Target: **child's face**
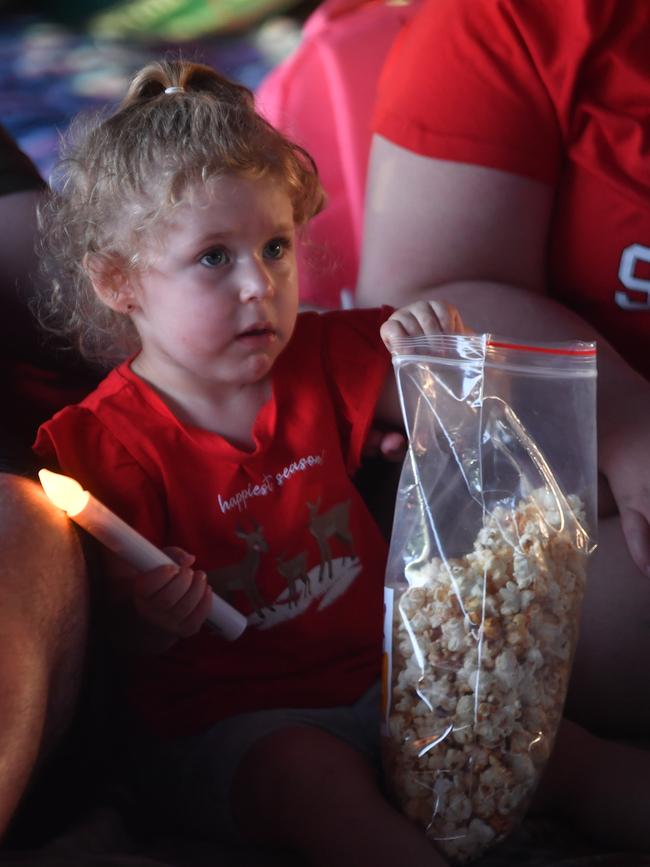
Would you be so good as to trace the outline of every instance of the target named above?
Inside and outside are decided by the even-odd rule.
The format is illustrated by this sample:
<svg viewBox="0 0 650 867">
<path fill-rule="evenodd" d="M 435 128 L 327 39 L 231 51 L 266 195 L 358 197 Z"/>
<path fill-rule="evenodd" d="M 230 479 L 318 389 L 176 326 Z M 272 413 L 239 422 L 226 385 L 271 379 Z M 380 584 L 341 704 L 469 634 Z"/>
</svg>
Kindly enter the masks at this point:
<svg viewBox="0 0 650 867">
<path fill-rule="evenodd" d="M 298 310 L 298 287 L 295 254 L 295 230 L 292 205 L 286 190 L 274 179 L 251 180 L 227 176 L 191 190 L 189 200 L 177 208 L 157 232 L 146 259 L 147 263 L 133 284 L 134 306 L 132 316 L 143 345 L 137 364 L 154 383 L 162 385 L 177 373 L 198 377 L 207 385 L 240 386 L 264 380 L 292 334 Z"/>
</svg>

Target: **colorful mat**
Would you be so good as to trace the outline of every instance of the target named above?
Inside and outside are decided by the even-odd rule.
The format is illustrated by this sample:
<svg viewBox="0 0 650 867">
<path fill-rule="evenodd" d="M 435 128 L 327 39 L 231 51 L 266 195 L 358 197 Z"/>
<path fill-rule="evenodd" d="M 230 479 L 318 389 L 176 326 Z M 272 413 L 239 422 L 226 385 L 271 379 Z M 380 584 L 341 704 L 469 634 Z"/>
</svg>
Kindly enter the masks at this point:
<svg viewBox="0 0 650 867">
<path fill-rule="evenodd" d="M 210 65 L 254 90 L 272 67 L 291 51 L 299 38 L 299 24 L 286 16 L 270 19 L 252 29 L 234 34 L 222 34 L 177 42 L 152 39 L 99 36 L 34 16 L 0 17 L 0 119 L 22 148 L 34 161 L 44 177 L 48 177 L 58 154 L 58 135 L 77 112 L 115 104 L 122 96 L 132 73 L 150 60 L 169 54 L 176 56 L 181 52 L 187 57 Z"/>
</svg>

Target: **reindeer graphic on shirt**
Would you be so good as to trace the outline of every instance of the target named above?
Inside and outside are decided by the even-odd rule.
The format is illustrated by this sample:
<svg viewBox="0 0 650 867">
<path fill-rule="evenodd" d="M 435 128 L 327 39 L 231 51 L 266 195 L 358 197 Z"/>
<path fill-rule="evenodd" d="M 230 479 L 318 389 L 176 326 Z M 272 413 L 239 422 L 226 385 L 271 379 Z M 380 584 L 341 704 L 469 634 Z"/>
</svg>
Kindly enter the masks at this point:
<svg viewBox="0 0 650 867">
<path fill-rule="evenodd" d="M 257 522 L 253 520 L 253 529 L 247 531 L 238 526 L 235 534 L 244 540 L 246 548 L 243 558 L 236 562 L 210 571 L 207 575 L 208 583 L 217 594 L 228 600 L 236 590 L 243 591 L 255 612 L 263 618 L 265 608 L 273 610 L 272 606 L 265 601 L 261 594 L 256 581 L 262 554 L 268 551 L 268 544 L 263 534 L 263 527 Z"/>
<path fill-rule="evenodd" d="M 319 572 L 319 581 L 323 580 L 325 568 L 327 565 L 328 578 L 332 580 L 332 552 L 328 540 L 334 538 L 345 543 L 349 548 L 348 557 L 355 557 L 354 541 L 349 529 L 349 516 L 351 504 L 350 500 L 336 504 L 324 512 L 319 514 L 321 499 L 320 496 L 315 503 L 307 502 L 309 517 L 309 531 L 315 538 L 319 548 L 321 561 Z"/>
<path fill-rule="evenodd" d="M 288 560 L 284 558 L 284 555 L 276 556 L 276 565 L 278 573 L 287 581 L 288 597 L 289 606 L 297 604 L 297 600 L 302 597 L 296 586 L 298 581 L 301 581 L 303 585 L 303 592 L 307 595 L 311 594 L 310 578 L 307 569 L 307 552 L 303 551 L 292 558 Z"/>
</svg>

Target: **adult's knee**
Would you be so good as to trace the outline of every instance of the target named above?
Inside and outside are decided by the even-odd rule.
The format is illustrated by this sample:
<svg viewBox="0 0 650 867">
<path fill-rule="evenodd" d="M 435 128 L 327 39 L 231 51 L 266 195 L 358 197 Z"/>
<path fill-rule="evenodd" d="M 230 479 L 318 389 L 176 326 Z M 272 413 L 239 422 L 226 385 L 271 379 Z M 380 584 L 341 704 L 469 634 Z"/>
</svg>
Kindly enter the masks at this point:
<svg viewBox="0 0 650 867">
<path fill-rule="evenodd" d="M 74 599 L 76 608 L 80 600 L 85 600 L 87 594 L 84 559 L 78 537 L 66 515 L 49 502 L 38 484 L 33 480 L 0 472 L 0 593 L 7 597 L 8 602 L 28 596 L 32 602 L 31 611 L 38 611 L 40 607 L 55 611 L 66 606 Z"/>
<path fill-rule="evenodd" d="M 79 540 L 67 517 L 50 504 L 37 483 L 32 480 L 8 474 L 0 474 L 0 654 L 11 648 L 29 660 L 35 679 L 46 683 L 48 716 L 45 725 L 47 740 L 55 741 L 66 727 L 74 710 L 83 668 L 88 625 L 89 595 L 84 559 Z"/>
</svg>

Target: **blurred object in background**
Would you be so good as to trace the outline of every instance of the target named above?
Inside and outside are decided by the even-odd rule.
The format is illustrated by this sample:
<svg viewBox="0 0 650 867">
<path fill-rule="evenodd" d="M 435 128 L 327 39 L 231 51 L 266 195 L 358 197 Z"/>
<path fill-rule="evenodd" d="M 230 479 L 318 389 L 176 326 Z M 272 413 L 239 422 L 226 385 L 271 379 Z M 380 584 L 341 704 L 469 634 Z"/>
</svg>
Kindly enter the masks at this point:
<svg viewBox="0 0 650 867">
<path fill-rule="evenodd" d="M 48 5 L 42 13 L 34 6 L 28 13 L 12 11 L 12 5 L 0 0 L 0 117 L 7 130 L 34 162 L 44 178 L 48 178 L 58 155 L 59 133 L 79 111 L 111 108 L 121 97 L 133 73 L 147 62 L 167 54 L 182 54 L 205 63 L 254 90 L 273 67 L 291 53 L 300 39 L 301 19 L 293 16 L 272 16 L 243 31 L 225 33 L 212 31 L 199 38 L 179 42 L 132 34 L 127 38 L 99 36 L 82 26 L 81 15 L 107 5 L 93 0 Z M 241 7 L 252 6 L 247 0 L 240 0 Z M 153 0 L 163 5 L 167 0 Z M 221 7 L 221 0 L 211 0 Z M 76 6 L 80 16 L 73 14 Z M 258 11 L 262 5 L 256 0 Z"/>
<path fill-rule="evenodd" d="M 310 9 L 315 7 L 317 0 L 310 3 L 305 0 L 60 0 L 56 3 L 45 0 L 0 0 L 0 15 L 7 12 L 34 14 L 73 28 L 83 28 L 94 35 L 113 38 L 131 38 L 170 41 L 181 41 L 218 33 L 242 30 L 252 26 L 273 14 L 295 9 L 301 15 L 301 8 L 308 4 Z"/>
<path fill-rule="evenodd" d="M 306 20 L 300 42 L 290 56 L 277 62 L 256 91 L 257 107 L 270 122 L 308 150 L 315 159 L 327 197 L 327 207 L 310 221 L 307 240 L 297 251 L 302 301 L 317 307 L 340 307 L 342 298 L 352 299 L 350 291 L 356 286 L 363 217 L 366 173 L 371 135 L 370 123 L 377 81 L 386 55 L 394 40 L 419 7 L 420 0 L 323 0 Z"/>
<path fill-rule="evenodd" d="M 296 5 L 295 0 L 123 0 L 106 7 L 89 18 L 87 25 L 90 32 L 98 36 L 114 38 L 131 37 L 182 41 L 220 32 L 229 32 L 249 27 L 270 14 L 287 10 Z"/>
</svg>

